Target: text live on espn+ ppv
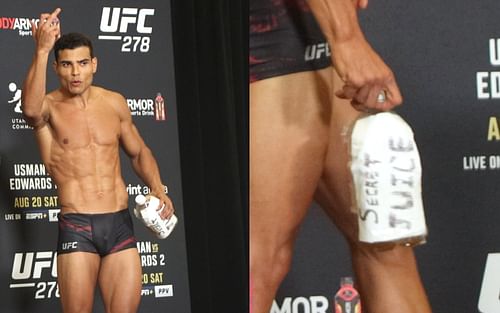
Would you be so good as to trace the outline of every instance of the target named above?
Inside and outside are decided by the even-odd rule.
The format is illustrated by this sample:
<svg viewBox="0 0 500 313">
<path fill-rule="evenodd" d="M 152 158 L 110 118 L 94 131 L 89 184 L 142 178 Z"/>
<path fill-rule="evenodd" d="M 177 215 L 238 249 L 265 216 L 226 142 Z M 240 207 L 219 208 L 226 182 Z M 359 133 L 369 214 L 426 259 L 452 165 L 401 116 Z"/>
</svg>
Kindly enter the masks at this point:
<svg viewBox="0 0 500 313">
<path fill-rule="evenodd" d="M 182 205 L 173 59 L 169 1 L 140 1 L 140 7 L 136 1 L 31 1 L 5 2 L 0 3 L 0 46 L 6 49 L 2 55 L 0 86 L 0 245 L 3 254 L 0 260 L 2 305 L 0 313 L 60 312 L 57 281 L 57 219 L 59 211 L 57 187 L 41 161 L 33 133 L 23 118 L 21 111 L 22 84 L 32 59 L 34 48 L 29 21 L 39 22 L 40 13 L 53 11 L 57 6 L 62 9 L 60 17 L 63 32 L 82 32 L 91 38 L 99 64 L 93 84 L 120 92 L 126 99 L 134 121 L 145 141 L 154 153 L 170 196 L 175 204 L 179 222 L 170 237 L 164 240 L 157 239 L 134 217 L 134 224 L 143 271 L 143 285 L 140 312 L 190 312 L 190 301 L 188 283 Z M 149 193 L 148 188 L 136 176 L 122 153 L 122 169 L 132 207 L 135 195 Z M 59 87 L 55 74 L 49 66 L 48 70 L 47 91 Z M 104 312 L 97 292 L 94 312 Z"/>
<path fill-rule="evenodd" d="M 429 231 L 427 244 L 415 248 L 421 276 L 434 312 L 477 313 L 500 313 L 500 202 L 498 187 L 500 180 L 500 42 L 500 2 L 496 0 L 473 2 L 462 0 L 445 0 L 436 2 L 431 0 L 409 1 L 378 0 L 369 2 L 368 9 L 360 12 L 360 19 L 367 39 L 393 69 L 404 97 L 404 105 L 397 109 L 413 128 L 421 155 L 423 170 L 423 197 Z M 314 313 L 333 312 L 334 296 L 338 289 L 341 277 L 353 275 L 347 246 L 338 232 L 318 206 L 313 204 L 298 236 L 291 271 L 278 292 L 271 313 Z"/>
</svg>

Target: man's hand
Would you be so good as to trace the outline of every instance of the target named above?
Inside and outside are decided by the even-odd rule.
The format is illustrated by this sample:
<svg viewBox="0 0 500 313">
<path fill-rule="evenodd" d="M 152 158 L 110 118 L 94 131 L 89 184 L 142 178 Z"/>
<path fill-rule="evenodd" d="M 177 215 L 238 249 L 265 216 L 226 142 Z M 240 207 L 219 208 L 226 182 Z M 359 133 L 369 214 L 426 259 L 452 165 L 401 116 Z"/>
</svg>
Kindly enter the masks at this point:
<svg viewBox="0 0 500 313">
<path fill-rule="evenodd" d="M 327 38 L 332 50 L 332 60 L 336 71 L 344 83 L 340 90 L 336 90 L 336 95 L 341 98 L 350 100 L 354 108 L 361 111 L 387 111 L 402 103 L 402 98 L 393 73 L 365 39 L 357 17 L 356 8 L 366 8 L 369 0 L 309 0 L 310 6 L 319 23 L 322 30 Z"/>
<path fill-rule="evenodd" d="M 397 84 L 393 73 L 390 69 L 375 51 L 371 47 L 362 34 L 360 34 L 347 40 L 333 43 L 332 51 L 334 51 L 333 59 L 336 71 L 344 82 L 344 86 L 339 90 L 335 92 L 339 98 L 350 99 L 354 108 L 361 111 L 387 111 L 402 103 L 402 97 Z M 381 101 L 378 96 L 382 93 L 385 97 Z"/>
<path fill-rule="evenodd" d="M 59 39 L 61 35 L 60 22 L 58 16 L 61 11 L 61 8 L 57 8 L 51 13 L 45 13 L 41 14 L 38 27 L 34 22 L 30 21 L 32 28 L 32 35 L 36 43 L 37 51 L 45 52 L 49 53 L 53 47 L 57 39 Z"/>
<path fill-rule="evenodd" d="M 174 213 L 174 207 L 172 202 L 170 198 L 166 195 L 164 191 L 158 191 L 154 192 L 151 192 L 151 196 L 152 195 L 160 199 L 160 203 L 158 210 L 162 219 L 169 219 Z"/>
</svg>

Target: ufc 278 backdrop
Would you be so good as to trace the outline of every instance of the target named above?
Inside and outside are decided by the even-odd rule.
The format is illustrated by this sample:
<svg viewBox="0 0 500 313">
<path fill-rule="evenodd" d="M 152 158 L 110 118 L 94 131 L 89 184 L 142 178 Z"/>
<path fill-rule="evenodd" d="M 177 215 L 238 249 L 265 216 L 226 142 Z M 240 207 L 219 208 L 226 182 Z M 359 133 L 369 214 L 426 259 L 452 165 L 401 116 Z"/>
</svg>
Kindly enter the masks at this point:
<svg viewBox="0 0 500 313">
<path fill-rule="evenodd" d="M 127 100 L 134 122 L 158 161 L 162 177 L 175 204 L 179 222 L 171 236 L 164 240 L 157 239 L 134 218 L 135 228 L 143 270 L 141 312 L 156 313 L 163 312 L 190 313 L 190 301 L 188 284 L 179 157 L 170 11 L 170 1 L 149 0 L 141 1 L 22 1 L 2 1 L 0 5 L 0 46 L 3 50 L 0 65 L 0 269 L 0 291 L 2 299 L 1 313 L 43 313 L 60 311 L 56 278 L 57 214 L 59 210 L 56 186 L 41 162 L 33 133 L 24 120 L 20 111 L 22 84 L 32 59 L 34 44 L 31 34 L 30 20 L 38 23 L 40 13 L 51 12 L 58 6 L 62 9 L 60 17 L 63 32 L 82 32 L 91 38 L 98 61 L 98 70 L 94 78 L 94 84 L 120 92 Z M 122 169 L 130 198 L 129 205 L 132 206 L 135 195 L 148 192 L 147 188 L 134 174 L 126 157 L 122 157 Z M 49 65 L 47 91 L 58 87 L 55 74 Z M 98 292 L 94 312 L 104 312 Z"/>
<path fill-rule="evenodd" d="M 468 1 L 464 0 L 420 1 L 369 0 L 368 10 L 360 11 L 360 20 L 367 39 L 394 71 L 405 102 L 397 110 L 413 127 L 421 155 L 423 170 L 423 197 L 429 231 L 428 244 L 415 248 L 420 271 L 434 313 L 500 313 L 500 88 L 500 0 Z M 279 292 L 271 313 L 334 313 L 332 305 L 341 277 L 352 275 L 348 250 L 343 239 L 319 207 L 313 206 L 303 226 L 297 243 L 291 271 Z"/>
</svg>

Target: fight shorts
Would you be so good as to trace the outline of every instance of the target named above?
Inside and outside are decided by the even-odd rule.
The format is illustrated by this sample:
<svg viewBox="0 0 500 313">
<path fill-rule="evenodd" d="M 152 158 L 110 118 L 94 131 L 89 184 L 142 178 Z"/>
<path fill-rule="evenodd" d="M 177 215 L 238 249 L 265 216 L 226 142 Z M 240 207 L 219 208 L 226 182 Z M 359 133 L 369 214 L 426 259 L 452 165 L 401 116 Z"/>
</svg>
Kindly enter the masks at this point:
<svg viewBox="0 0 500 313">
<path fill-rule="evenodd" d="M 331 65 L 331 54 L 328 43 L 319 26 L 306 0 L 251 0 L 250 4 L 249 29 L 249 81 L 253 82 L 267 78 L 299 72 L 322 69 Z"/>
<path fill-rule="evenodd" d="M 58 254 L 77 252 L 89 252 L 98 254 L 103 257 L 111 253 L 117 252 L 126 249 L 136 247 L 136 240 L 133 229 L 133 223 L 128 208 L 120 211 L 112 213 L 92 214 L 81 214 L 77 213 L 59 214 L 59 221 Z"/>
</svg>

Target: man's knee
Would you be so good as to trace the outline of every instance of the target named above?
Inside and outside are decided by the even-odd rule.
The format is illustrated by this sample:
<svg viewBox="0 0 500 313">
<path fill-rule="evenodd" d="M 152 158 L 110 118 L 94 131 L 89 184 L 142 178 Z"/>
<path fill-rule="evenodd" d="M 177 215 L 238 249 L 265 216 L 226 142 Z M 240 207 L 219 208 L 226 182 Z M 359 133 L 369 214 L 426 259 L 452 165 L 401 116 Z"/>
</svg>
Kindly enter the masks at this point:
<svg viewBox="0 0 500 313">
<path fill-rule="evenodd" d="M 63 304 L 62 306 L 63 310 L 61 310 L 65 313 L 91 313 L 93 308 L 93 302 L 90 298 L 90 300 L 74 302 L 76 301 L 74 301 L 70 304 Z"/>
<path fill-rule="evenodd" d="M 106 313 L 137 313 L 138 306 L 138 302 L 137 305 L 133 304 L 135 305 L 125 304 L 127 305 L 121 304 L 116 304 L 111 307 L 112 308 L 106 309 Z"/>
<path fill-rule="evenodd" d="M 269 286 L 278 286 L 290 270 L 292 253 L 290 248 L 283 248 L 270 251 L 266 255 L 262 254 L 258 255 L 253 255 L 251 258 L 250 272 L 253 278 L 253 283 L 257 285 L 260 283 Z"/>
</svg>

